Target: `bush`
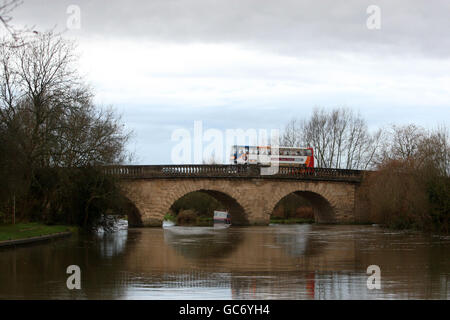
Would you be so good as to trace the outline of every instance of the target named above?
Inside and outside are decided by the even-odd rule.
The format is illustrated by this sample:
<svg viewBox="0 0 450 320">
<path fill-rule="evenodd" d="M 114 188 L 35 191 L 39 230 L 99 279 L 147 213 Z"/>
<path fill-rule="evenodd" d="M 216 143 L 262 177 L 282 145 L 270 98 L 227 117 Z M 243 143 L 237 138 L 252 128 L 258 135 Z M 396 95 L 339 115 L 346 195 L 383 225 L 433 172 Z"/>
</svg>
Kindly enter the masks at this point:
<svg viewBox="0 0 450 320">
<path fill-rule="evenodd" d="M 101 217 L 112 213 L 118 215 L 124 215 L 127 207 L 126 199 L 122 194 L 115 177 L 111 175 L 106 175 L 99 169 L 91 167 L 85 168 L 77 168 L 65 169 L 57 168 L 42 169 L 36 172 L 35 180 L 31 186 L 27 211 L 27 215 L 34 221 L 39 221 L 49 224 L 60 224 L 77 225 L 86 230 L 88 230 L 103 224 L 107 225 L 107 221 Z"/>
<path fill-rule="evenodd" d="M 177 216 L 176 223 L 178 225 L 193 225 L 197 223 L 197 213 L 193 210 L 181 210 Z"/>
<path fill-rule="evenodd" d="M 420 165 L 413 159 L 405 160 L 390 160 L 383 163 L 378 170 L 370 175 L 364 183 L 363 187 L 369 203 L 370 221 L 398 229 L 410 228 L 431 231 L 448 232 L 449 228 L 450 186 L 448 177 L 440 175 L 429 166 Z"/>
<path fill-rule="evenodd" d="M 281 200 L 279 202 L 274 209 L 272 216 L 280 218 L 299 218 L 314 219 L 314 215 L 312 207 L 310 202 L 305 198 L 294 193 L 288 195 Z"/>
<path fill-rule="evenodd" d="M 176 220 L 176 216 L 175 216 L 171 213 L 166 213 L 166 215 L 165 215 L 163 220 L 168 221 L 170 221 L 175 222 Z"/>
<path fill-rule="evenodd" d="M 446 177 L 436 177 L 428 182 L 427 193 L 429 198 L 430 206 L 430 212 L 432 223 L 436 230 L 443 233 L 449 233 L 450 223 L 450 178 Z"/>
</svg>

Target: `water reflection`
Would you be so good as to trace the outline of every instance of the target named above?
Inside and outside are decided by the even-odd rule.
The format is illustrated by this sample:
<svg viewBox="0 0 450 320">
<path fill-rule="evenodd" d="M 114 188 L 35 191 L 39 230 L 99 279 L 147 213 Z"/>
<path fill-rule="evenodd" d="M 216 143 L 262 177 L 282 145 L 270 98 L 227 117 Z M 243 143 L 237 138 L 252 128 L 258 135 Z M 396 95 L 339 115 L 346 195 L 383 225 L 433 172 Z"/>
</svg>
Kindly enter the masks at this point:
<svg viewBox="0 0 450 320">
<path fill-rule="evenodd" d="M 243 233 L 229 232 L 233 229 L 226 228 L 208 227 L 180 227 L 175 226 L 168 228 L 164 228 L 164 240 L 165 244 L 173 248 L 176 252 L 189 259 L 209 259 L 218 258 L 229 255 L 241 242 L 245 234 Z"/>
<path fill-rule="evenodd" d="M 320 253 L 321 249 L 325 246 L 326 242 L 322 241 L 314 237 L 316 232 L 313 232 L 313 225 L 309 224 L 300 224 L 302 225 L 284 226 L 279 226 L 279 229 L 275 224 L 274 227 L 275 241 L 278 246 L 284 250 L 288 256 L 295 257 L 300 257 L 306 255 L 311 256 L 317 253 Z"/>
<path fill-rule="evenodd" d="M 0 299 L 241 299 L 406 299 L 410 298 L 429 299 L 450 299 L 450 239 L 427 236 L 419 233 L 388 232 L 379 228 L 364 226 L 324 226 L 312 225 L 278 226 L 274 225 L 267 227 L 230 228 L 226 230 L 215 230 L 211 228 L 151 229 L 133 229 L 121 231 L 112 235 L 79 236 L 16 248 L 5 248 L 0 250 Z M 79 265 L 82 271 L 82 290 L 70 291 L 65 286 L 67 277 L 66 267 L 73 264 Z M 366 268 L 371 264 L 379 265 L 382 272 L 382 290 L 367 290 Z"/>
<path fill-rule="evenodd" d="M 100 256 L 106 258 L 111 258 L 120 254 L 124 252 L 126 246 L 128 235 L 127 230 L 119 230 L 114 233 L 110 233 L 100 232 L 94 235 L 95 240 L 93 242 L 97 248 Z"/>
</svg>

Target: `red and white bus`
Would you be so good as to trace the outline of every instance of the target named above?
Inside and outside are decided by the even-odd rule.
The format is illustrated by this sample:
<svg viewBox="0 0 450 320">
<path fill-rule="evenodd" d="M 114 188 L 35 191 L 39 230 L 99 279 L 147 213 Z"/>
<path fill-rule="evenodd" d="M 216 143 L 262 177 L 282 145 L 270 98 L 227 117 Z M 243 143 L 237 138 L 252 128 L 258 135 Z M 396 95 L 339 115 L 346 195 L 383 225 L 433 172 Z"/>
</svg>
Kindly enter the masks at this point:
<svg viewBox="0 0 450 320">
<path fill-rule="evenodd" d="M 314 154 L 312 148 L 283 147 L 273 148 L 269 146 L 248 146 L 234 145 L 231 149 L 231 163 L 236 164 L 255 164 L 270 165 L 277 161 L 279 166 L 314 168 Z"/>
</svg>

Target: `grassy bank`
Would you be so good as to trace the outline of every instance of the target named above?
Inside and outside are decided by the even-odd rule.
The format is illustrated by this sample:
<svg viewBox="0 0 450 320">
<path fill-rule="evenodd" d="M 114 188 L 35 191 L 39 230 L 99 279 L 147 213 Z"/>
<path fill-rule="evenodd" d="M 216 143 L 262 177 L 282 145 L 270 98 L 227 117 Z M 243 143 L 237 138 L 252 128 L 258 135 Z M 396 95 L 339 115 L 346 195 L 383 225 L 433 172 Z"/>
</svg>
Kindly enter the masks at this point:
<svg viewBox="0 0 450 320">
<path fill-rule="evenodd" d="M 314 220 L 312 219 L 298 218 L 290 218 L 286 219 L 280 218 L 271 218 L 270 221 L 271 224 L 297 224 L 314 223 Z"/>
<path fill-rule="evenodd" d="M 38 223 L 19 223 L 14 225 L 10 224 L 6 225 L 0 225 L 0 241 L 23 239 L 28 238 L 54 234 L 69 231 L 74 232 L 78 229 L 74 226 L 52 225 L 46 225 Z"/>
</svg>

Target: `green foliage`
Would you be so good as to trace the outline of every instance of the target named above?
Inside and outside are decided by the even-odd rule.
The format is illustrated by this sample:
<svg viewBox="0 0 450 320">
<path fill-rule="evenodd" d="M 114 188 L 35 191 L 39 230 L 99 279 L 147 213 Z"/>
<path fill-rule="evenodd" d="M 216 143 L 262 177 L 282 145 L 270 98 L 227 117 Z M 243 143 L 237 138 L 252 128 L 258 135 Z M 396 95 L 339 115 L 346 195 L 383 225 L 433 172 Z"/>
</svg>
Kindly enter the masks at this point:
<svg viewBox="0 0 450 320">
<path fill-rule="evenodd" d="M 176 220 L 176 216 L 175 216 L 170 213 L 166 213 L 166 215 L 165 215 L 163 220 L 168 221 L 170 221 L 175 222 Z"/>
</svg>

